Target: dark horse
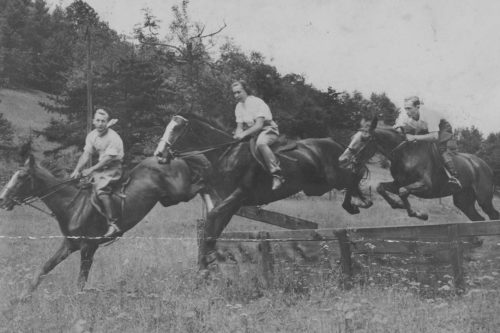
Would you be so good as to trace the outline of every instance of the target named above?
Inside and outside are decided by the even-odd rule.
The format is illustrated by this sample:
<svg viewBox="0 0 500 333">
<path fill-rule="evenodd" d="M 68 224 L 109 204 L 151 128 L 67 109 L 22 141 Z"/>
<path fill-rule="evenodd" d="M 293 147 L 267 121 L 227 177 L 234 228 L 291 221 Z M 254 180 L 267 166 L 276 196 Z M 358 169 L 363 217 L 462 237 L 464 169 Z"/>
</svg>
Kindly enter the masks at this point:
<svg viewBox="0 0 500 333">
<path fill-rule="evenodd" d="M 36 163 L 34 157 L 30 154 L 27 158 L 25 165 L 15 173 L 0 194 L 0 207 L 11 211 L 16 204 L 29 203 L 36 197 L 40 198 L 52 212 L 59 224 L 61 232 L 65 236 L 60 247 L 54 255 L 46 262 L 35 276 L 32 282 L 21 298 L 27 297 L 39 284 L 44 276 L 72 253 L 79 250 L 81 254 L 80 272 L 78 279 L 78 285 L 80 289 L 84 289 L 93 260 L 93 256 L 100 245 L 113 239 L 101 237 L 107 229 L 107 224 L 103 215 L 99 213 L 91 202 L 90 189 L 83 189 L 70 180 L 63 181 L 55 176 L 45 168 Z M 168 164 L 159 164 L 156 158 L 147 158 L 135 167 L 121 187 L 116 191 L 123 197 L 122 208 L 122 216 L 120 223 L 122 234 L 136 225 L 155 205 L 159 200 L 163 205 L 168 206 L 192 199 L 197 193 L 206 194 L 198 187 L 191 184 L 191 169 L 184 159 L 177 159 Z"/>
<path fill-rule="evenodd" d="M 208 213 L 205 228 L 205 241 L 202 247 L 204 258 L 200 264 L 204 268 L 210 260 L 215 259 L 214 254 L 207 258 L 207 254 L 214 253 L 216 241 L 235 213 L 243 206 L 267 204 L 287 197 L 300 191 L 310 196 L 319 196 L 333 189 L 347 189 L 343 207 L 351 214 L 359 213 L 359 207 L 366 208 L 371 206 L 371 202 L 363 197 L 359 189 L 359 182 L 365 173 L 354 174 L 339 167 L 338 160 L 343 150 L 342 146 L 329 138 L 299 140 L 277 152 L 286 182 L 276 191 L 271 190 L 272 177 L 257 161 L 252 155 L 249 142 L 235 142 L 232 136 L 196 116 L 190 115 L 177 115 L 172 118 L 166 129 L 167 142 L 171 150 L 201 150 L 212 164 L 214 171 L 210 183 L 217 195 L 215 208 Z M 361 200 L 357 206 L 350 202 L 353 195 Z M 208 146 L 213 148 L 202 149 Z"/>
<path fill-rule="evenodd" d="M 371 123 L 368 129 L 358 131 L 353 137 L 348 147 L 339 159 L 340 163 L 343 167 L 363 165 L 378 151 L 391 161 L 391 173 L 393 181 L 378 184 L 377 190 L 392 208 L 405 208 L 409 216 L 427 220 L 428 214 L 413 210 L 408 200 L 410 194 L 423 198 L 438 198 L 452 195 L 446 188 L 448 177 L 436 149 L 434 144 L 425 142 L 409 143 L 402 134 L 391 128 L 377 128 L 377 117 Z M 472 221 L 480 221 L 485 219 L 475 209 L 475 201 L 491 219 L 499 219 L 499 212 L 492 206 L 492 201 L 494 188 L 492 171 L 483 160 L 474 155 L 463 153 L 456 153 L 453 158 L 459 175 L 459 179 L 463 187 L 461 191 L 453 194 L 453 203 Z M 399 195 L 401 202 L 394 200 L 387 192 Z"/>
</svg>

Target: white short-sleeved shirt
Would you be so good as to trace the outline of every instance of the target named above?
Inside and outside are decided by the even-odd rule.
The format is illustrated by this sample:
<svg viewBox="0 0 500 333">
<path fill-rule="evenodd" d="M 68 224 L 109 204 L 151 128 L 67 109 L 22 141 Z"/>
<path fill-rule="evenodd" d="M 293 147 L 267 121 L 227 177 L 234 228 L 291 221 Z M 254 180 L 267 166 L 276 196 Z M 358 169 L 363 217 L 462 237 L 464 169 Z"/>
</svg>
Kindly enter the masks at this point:
<svg viewBox="0 0 500 333">
<path fill-rule="evenodd" d="M 245 124 L 249 127 L 255 123 L 256 119 L 263 116 L 265 120 L 272 121 L 272 115 L 270 109 L 266 103 L 261 99 L 257 97 L 251 95 L 246 98 L 245 102 L 239 102 L 236 106 L 235 110 L 236 122 Z"/>
<path fill-rule="evenodd" d="M 85 143 L 84 151 L 92 154 L 96 152 L 99 154 L 99 162 L 106 156 L 115 156 L 117 159 L 122 160 L 124 155 L 124 151 L 122 139 L 120 137 L 114 130 L 108 129 L 106 134 L 100 137 L 98 131 L 95 129 L 87 135 Z"/>
<path fill-rule="evenodd" d="M 442 114 L 438 112 L 433 110 L 425 109 L 420 108 L 419 112 L 420 116 L 418 121 L 415 120 L 409 117 L 408 116 L 405 111 L 401 112 L 395 123 L 394 128 L 403 127 L 408 127 L 416 130 L 417 133 L 423 130 L 427 130 L 429 132 L 439 132 L 439 124 L 441 120 L 446 118 Z"/>
</svg>

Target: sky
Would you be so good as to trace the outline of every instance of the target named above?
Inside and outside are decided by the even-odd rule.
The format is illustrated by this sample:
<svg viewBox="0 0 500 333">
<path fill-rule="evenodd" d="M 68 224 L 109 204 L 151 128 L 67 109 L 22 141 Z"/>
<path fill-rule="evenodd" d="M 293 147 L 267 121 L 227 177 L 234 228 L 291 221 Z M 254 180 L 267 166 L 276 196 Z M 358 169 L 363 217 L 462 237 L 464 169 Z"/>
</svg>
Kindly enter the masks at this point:
<svg viewBox="0 0 500 333">
<path fill-rule="evenodd" d="M 484 134 L 500 131 L 500 19 L 500 1 L 491 0 L 274 0 L 191 0 L 188 8 L 192 20 L 206 24 L 206 32 L 217 31 L 224 23 L 228 26 L 219 34 L 218 42 L 223 43 L 227 36 L 245 52 L 257 51 L 265 56 L 267 63 L 275 66 L 281 74 L 295 73 L 304 75 L 308 83 L 324 91 L 330 86 L 339 91 L 360 91 L 367 99 L 372 92 L 385 93 L 397 106 L 402 108 L 404 96 L 419 95 L 424 103 L 422 113 L 427 109 L 438 111 L 451 121 L 454 127 L 478 127 Z M 109 25 L 119 33 L 131 35 L 135 25 L 143 21 L 143 8 L 149 8 L 160 21 L 165 35 L 173 17 L 171 7 L 176 4 L 180 4 L 180 0 L 86 0 Z M 47 4 L 67 6 L 72 0 L 47 0 Z"/>
</svg>

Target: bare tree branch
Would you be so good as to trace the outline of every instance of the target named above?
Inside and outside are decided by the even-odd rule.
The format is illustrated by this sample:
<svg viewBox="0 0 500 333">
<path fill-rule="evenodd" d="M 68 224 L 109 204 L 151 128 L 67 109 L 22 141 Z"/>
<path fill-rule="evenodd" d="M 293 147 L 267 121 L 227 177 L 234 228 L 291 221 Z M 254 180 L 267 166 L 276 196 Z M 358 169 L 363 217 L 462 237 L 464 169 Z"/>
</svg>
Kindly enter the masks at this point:
<svg viewBox="0 0 500 333">
<path fill-rule="evenodd" d="M 163 46 L 172 48 L 178 51 L 183 55 L 184 55 L 184 51 L 178 47 L 173 45 L 161 43 L 153 42 L 141 42 L 141 44 L 146 45 L 159 46 Z"/>
<path fill-rule="evenodd" d="M 191 37 L 190 39 L 200 38 L 201 39 L 214 36 L 215 35 L 219 33 L 227 27 L 226 23 L 224 21 L 224 25 L 216 31 L 212 33 L 206 35 L 202 35 L 204 31 L 205 27 L 201 30 L 199 34 L 196 36 Z"/>
</svg>

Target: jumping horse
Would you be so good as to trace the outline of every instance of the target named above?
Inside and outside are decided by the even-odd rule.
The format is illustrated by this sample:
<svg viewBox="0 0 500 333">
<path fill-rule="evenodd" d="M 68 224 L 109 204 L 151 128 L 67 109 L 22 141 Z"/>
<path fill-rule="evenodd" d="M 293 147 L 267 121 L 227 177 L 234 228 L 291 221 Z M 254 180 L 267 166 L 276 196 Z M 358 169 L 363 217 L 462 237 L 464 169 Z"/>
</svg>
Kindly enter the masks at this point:
<svg viewBox="0 0 500 333">
<path fill-rule="evenodd" d="M 58 223 L 61 231 L 64 236 L 62 243 L 54 255 L 43 265 L 21 297 L 23 299 L 28 298 L 40 283 L 43 277 L 75 251 L 80 251 L 81 258 L 78 285 L 82 291 L 88 278 L 94 255 L 100 245 L 114 240 L 102 237 L 108 227 L 105 218 L 92 202 L 92 194 L 90 189 L 82 189 L 74 179 L 62 180 L 56 177 L 47 169 L 37 164 L 32 154 L 28 154 L 24 166 L 15 172 L 0 194 L 0 208 L 11 210 L 17 205 L 24 204 L 30 204 L 37 199 L 41 199 L 51 211 Z M 156 158 L 151 157 L 144 160 L 133 169 L 125 181 L 116 190 L 117 200 L 121 201 L 122 211 L 120 222 L 121 231 L 120 236 L 141 221 L 144 217 L 155 205 L 159 200 L 164 206 L 168 206 L 192 199 L 198 192 L 205 200 L 209 194 L 208 190 L 192 184 L 192 171 L 185 159 L 176 159 L 167 164 L 159 164 Z"/>
<path fill-rule="evenodd" d="M 472 221 L 481 221 L 485 219 L 476 210 L 475 205 L 476 201 L 490 219 L 495 220 L 499 218 L 499 212 L 491 205 L 494 191 L 493 174 L 489 166 L 481 159 L 475 155 L 464 153 L 458 153 L 453 156 L 462 187 L 460 191 L 452 193 L 446 187 L 448 177 L 434 143 L 425 142 L 409 143 L 403 135 L 391 128 L 377 128 L 378 119 L 375 117 L 368 128 L 358 131 L 352 138 L 350 144 L 339 159 L 340 164 L 347 168 L 354 168 L 365 165 L 368 160 L 378 151 L 390 160 L 391 164 L 390 170 L 393 180 L 392 182 L 383 182 L 377 185 L 377 192 L 395 209 L 403 208 L 407 210 L 408 216 L 428 220 L 428 214 L 412 209 L 407 197 L 411 194 L 421 198 L 439 198 L 453 195 L 454 205 L 458 208 Z M 399 195 L 400 201 L 393 199 L 387 192 Z"/>
<path fill-rule="evenodd" d="M 355 174 L 339 167 L 338 159 L 343 151 L 343 147 L 330 138 L 304 139 L 280 148 L 275 152 L 280 162 L 285 182 L 279 189 L 271 191 L 272 177 L 253 155 L 251 149 L 251 142 L 234 141 L 231 135 L 200 117 L 190 114 L 174 115 L 165 132 L 167 150 L 175 156 L 184 156 L 194 151 L 203 152 L 214 167 L 210 184 L 216 196 L 216 204 L 214 209 L 208 212 L 205 225 L 205 237 L 202 243 L 202 258 L 200 265 L 202 269 L 216 259 L 216 241 L 233 216 L 242 206 L 261 205 L 282 199 L 302 191 L 309 196 L 320 196 L 334 189 L 347 189 L 342 207 L 351 214 L 359 213 L 359 207 L 367 208 L 373 203 L 364 197 L 359 189 L 359 183 L 365 173 L 361 171 Z M 358 200 L 356 204 L 351 201 L 354 195 Z"/>
</svg>

